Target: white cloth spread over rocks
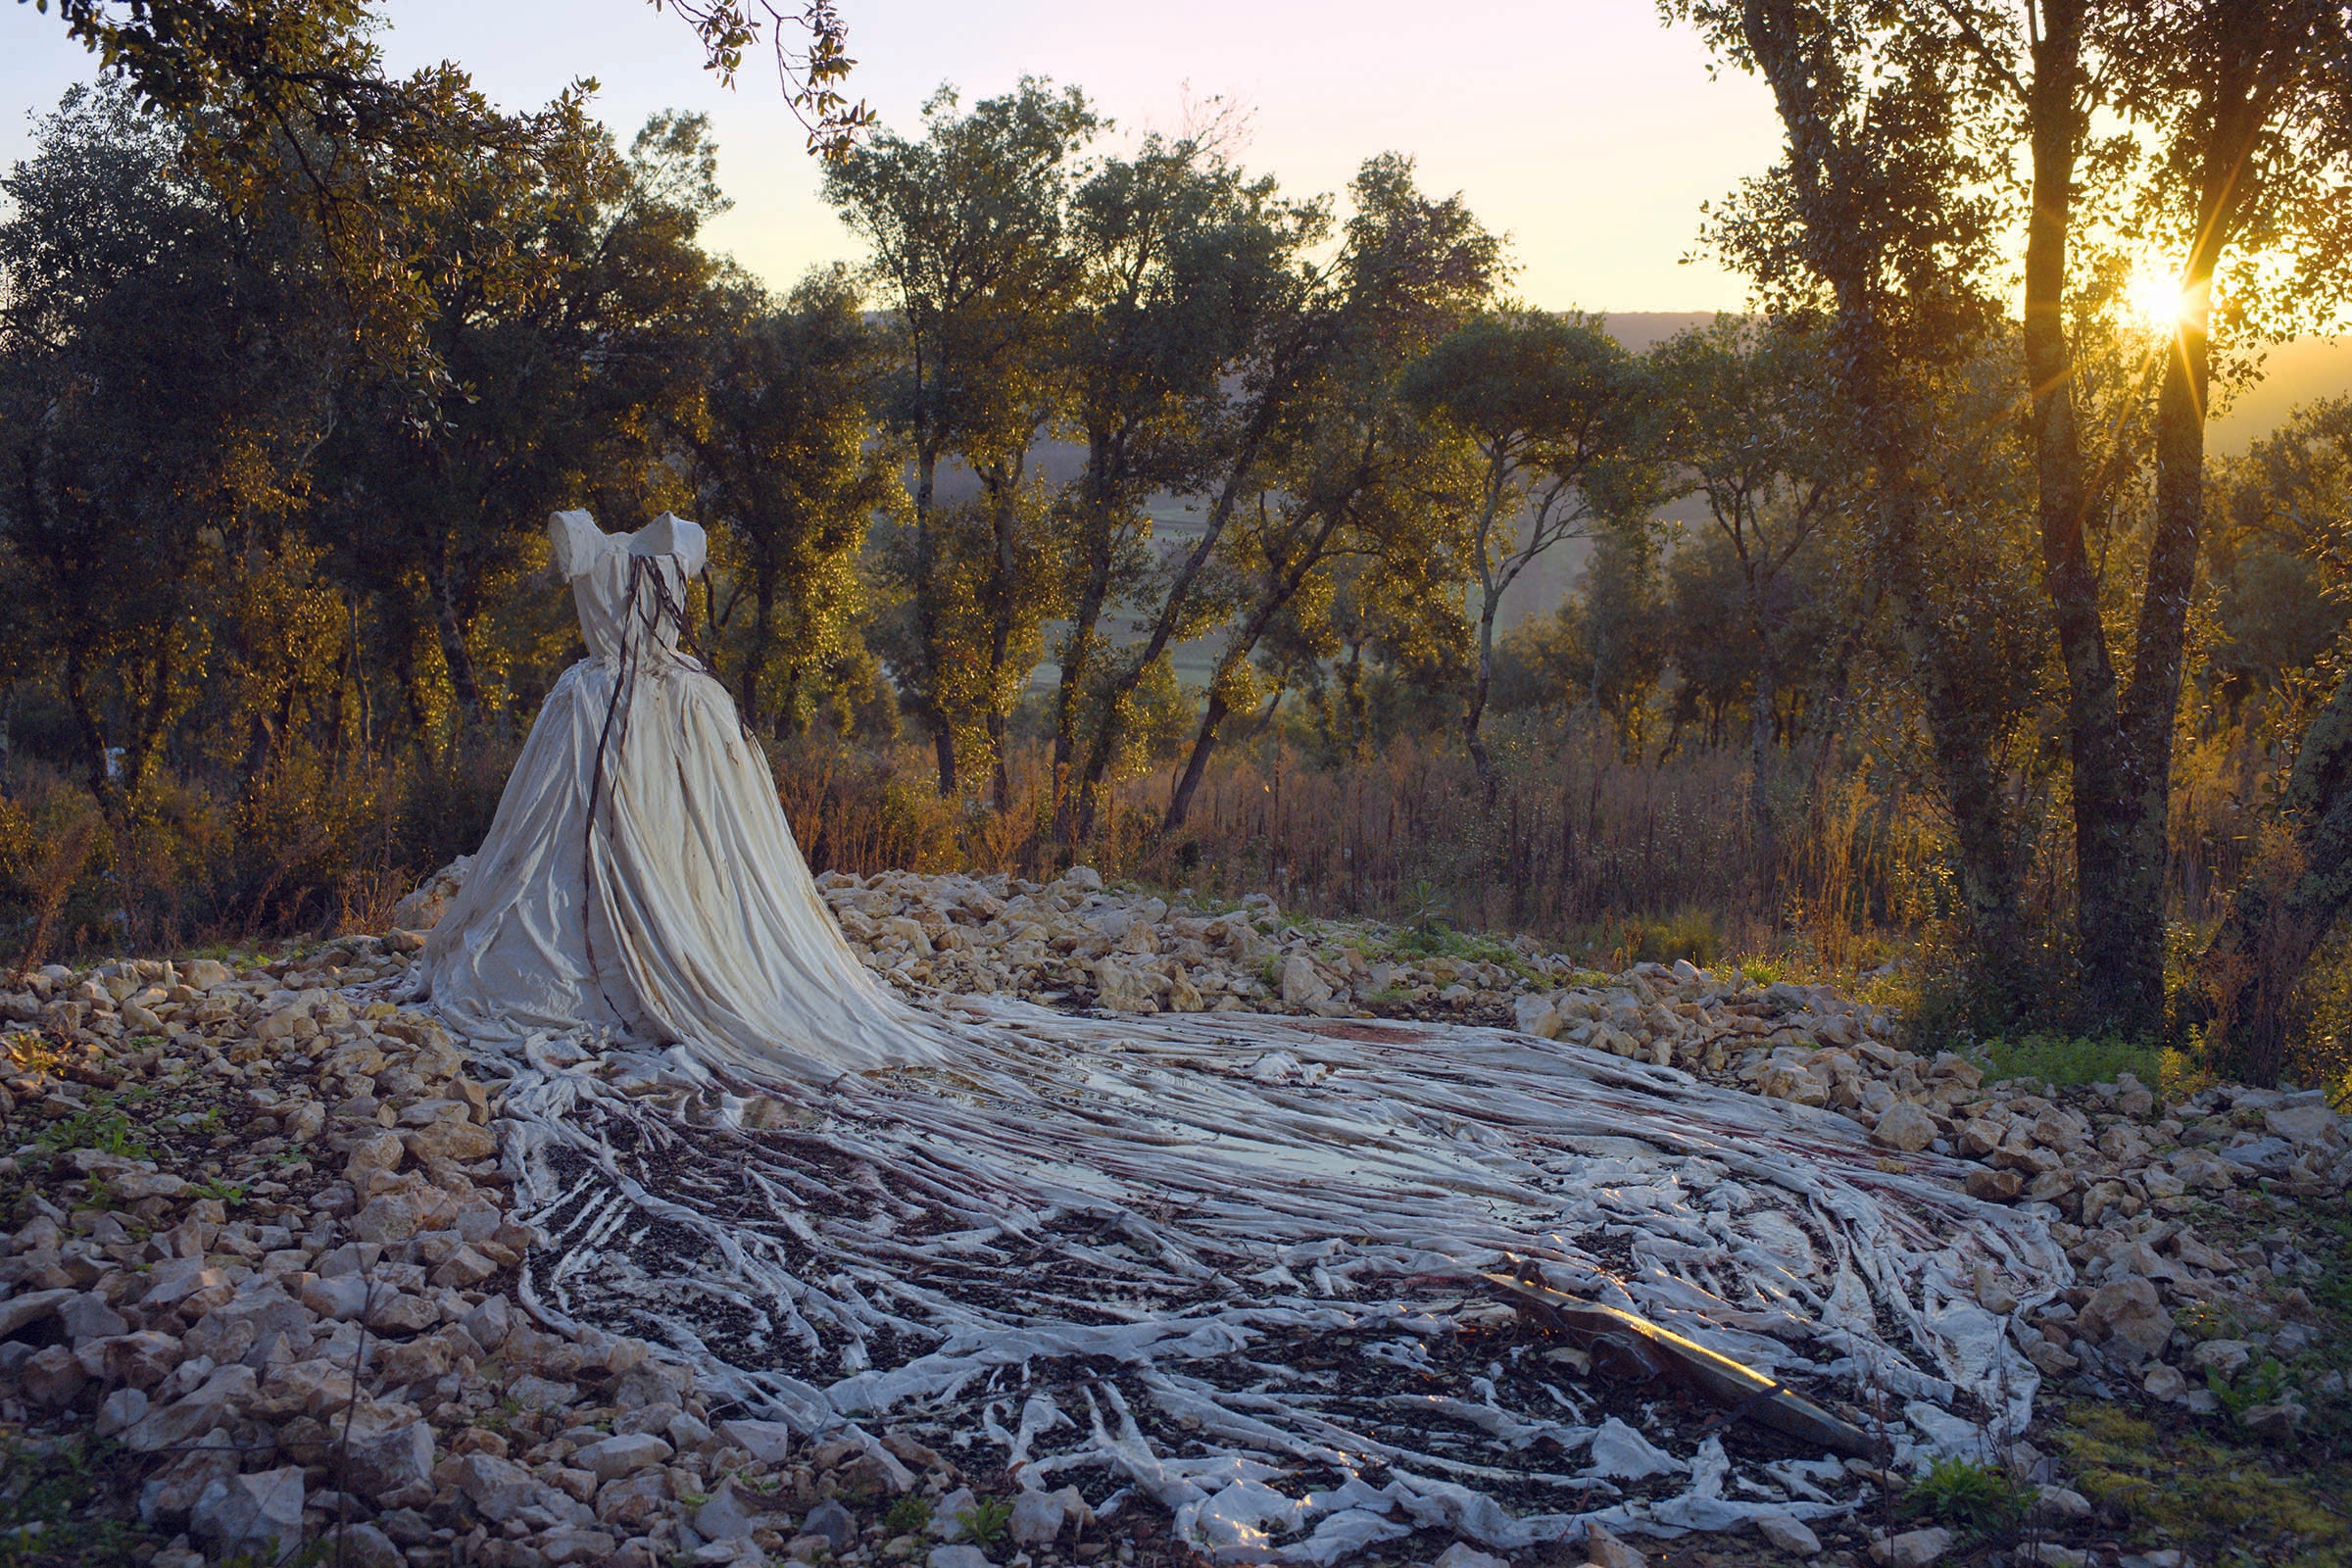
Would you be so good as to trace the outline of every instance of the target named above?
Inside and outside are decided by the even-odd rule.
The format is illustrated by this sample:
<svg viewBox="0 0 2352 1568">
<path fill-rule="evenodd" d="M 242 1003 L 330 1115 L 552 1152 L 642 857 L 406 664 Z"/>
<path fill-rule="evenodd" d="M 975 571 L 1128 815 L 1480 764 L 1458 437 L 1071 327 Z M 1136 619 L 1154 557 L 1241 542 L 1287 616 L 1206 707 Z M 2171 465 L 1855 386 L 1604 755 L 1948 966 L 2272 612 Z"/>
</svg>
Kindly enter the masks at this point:
<svg viewBox="0 0 2352 1568">
<path fill-rule="evenodd" d="M 1104 1004 L 1086 1018 L 982 997 L 932 1002 L 959 1060 L 801 1090 L 719 1082 L 678 1053 L 594 1055 L 552 1036 L 471 1055 L 431 1016 L 392 1004 L 417 938 L 353 939 L 253 971 L 201 959 L 45 970 L 0 1003 L 13 1027 L 0 1091 L 27 1213 L 0 1264 L 0 1415 L 48 1444 L 87 1430 L 119 1441 L 165 1568 L 336 1537 L 346 1563 L 502 1564 L 920 1560 L 939 1568 L 1093 1561 L 1157 1499 L 1185 1542 L 1232 1555 L 1503 1554 L 1553 1538 L 1630 1553 L 1622 1539 L 1750 1524 L 1773 1542 L 1825 1532 L 1888 1482 L 1868 1463 L 1817 1453 L 1513 1317 L 1474 1275 L 1514 1252 L 1557 1287 L 1642 1313 L 1886 1434 L 1897 1472 L 2015 1432 L 2041 1377 L 2195 1403 L 2207 1379 L 2294 1348 L 2302 1258 L 2285 1236 L 2230 1243 L 2200 1221 L 2251 1197 L 2337 1197 L 2352 1172 L 2344 1122 L 2312 1098 L 2220 1088 L 2168 1107 L 2133 1082 L 2052 1096 L 1884 1047 L 1890 1020 L 1829 993 L 1649 966 L 1605 981 L 1536 954 L 1442 956 L 1373 927 L 1284 926 L 1266 900 L 1224 914 L 1106 893 L 1083 871 L 1046 888 L 956 878 L 824 879 L 860 954 L 896 981 Z M 2303 1413 L 2292 1393 L 2239 1414 L 2248 1431 L 2289 1440 Z M 2238 1338 L 2192 1333 L 2227 1304 Z"/>
</svg>

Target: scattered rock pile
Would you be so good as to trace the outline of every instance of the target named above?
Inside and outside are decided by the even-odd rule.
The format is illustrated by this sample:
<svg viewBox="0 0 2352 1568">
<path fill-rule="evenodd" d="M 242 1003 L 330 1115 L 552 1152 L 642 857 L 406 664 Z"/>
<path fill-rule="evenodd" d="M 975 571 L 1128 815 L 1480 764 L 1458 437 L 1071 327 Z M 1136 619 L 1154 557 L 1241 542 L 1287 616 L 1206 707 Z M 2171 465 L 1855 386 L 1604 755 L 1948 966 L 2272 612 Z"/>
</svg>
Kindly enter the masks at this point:
<svg viewBox="0 0 2352 1568">
<path fill-rule="evenodd" d="M 506 1564 L 744 1562 L 825 1551 L 854 1564 L 881 1555 L 883 1522 L 852 1513 L 836 1495 L 874 1503 L 909 1487 L 942 1494 L 961 1478 L 928 1449 L 794 1445 L 780 1425 L 714 1418 L 686 1367 L 636 1339 L 560 1337 L 535 1327 L 509 1293 L 533 1233 L 511 1215 L 496 1153 L 497 1080 L 477 1080 L 438 1023 L 381 1001 L 356 1004 L 341 988 L 398 975 L 408 959 L 367 938 L 247 972 L 217 961 L 123 961 L 81 974 L 51 966 L 0 1001 L 11 1020 L 0 1102 L 21 1141 L 0 1171 L 23 1221 L 0 1245 L 0 1420 L 32 1434 L 34 1454 L 88 1432 L 121 1445 L 119 1527 L 143 1527 L 142 1561 L 172 1568 L 244 1554 L 274 1561 L 305 1541 L 337 1540 L 346 1565 Z"/>
<path fill-rule="evenodd" d="M 1108 892 L 1093 869 L 1077 866 L 1047 886 L 1015 879 L 886 872 L 865 879 L 830 872 L 817 880 L 844 930 L 881 975 L 906 987 L 1013 995 L 1050 1005 L 1094 1006 L 1115 1012 L 1284 1011 L 1331 1016 L 1424 1010 L 1469 1021 L 1507 1022 L 1514 1000 L 1531 986 L 1581 972 L 1567 957 L 1545 956 L 1531 938 L 1483 957 L 1396 949 L 1396 932 L 1370 925 L 1285 924 L 1271 896 L 1253 893 L 1226 911 L 1172 906 L 1158 897 Z"/>
<path fill-rule="evenodd" d="M 208 958 L 46 968 L 1 991 L 0 1112 L 12 1134 L 0 1180 L 13 1216 L 0 1255 L 0 1416 L 41 1454 L 92 1433 L 121 1445 L 119 1522 L 145 1534 L 136 1560 L 174 1568 L 333 1537 L 352 1565 L 759 1563 L 773 1557 L 973 1568 L 1153 1555 L 1147 1536 L 1106 1537 L 1076 1493 L 1017 1493 L 1007 1511 L 970 1490 L 995 1483 L 906 1440 L 809 1445 L 708 1403 L 685 1367 L 642 1341 L 544 1332 L 513 1295 L 519 1263 L 542 1239 L 511 1209 L 498 1151 L 503 1065 L 467 1058 L 435 1020 L 381 999 L 422 941 L 406 929 L 246 968 Z M 2315 1262 L 2276 1221 L 2280 1204 L 2340 1197 L 2352 1175 L 2352 1135 L 2319 1097 L 2211 1088 L 2170 1107 L 2132 1077 L 2063 1096 L 1985 1078 L 1977 1061 L 1895 1050 L 1891 1017 L 1829 991 L 1651 964 L 1606 978 L 1529 945 L 1446 945 L 1368 924 L 1286 923 L 1269 898 L 1215 911 L 1108 892 L 1083 867 L 1051 884 L 897 874 L 820 879 L 853 943 L 893 982 L 1135 1012 L 1241 1009 L 1455 1017 L 1666 1064 L 1858 1123 L 1895 1158 L 1945 1170 L 1983 1199 L 2037 1205 L 2081 1270 L 2079 1287 L 2026 1314 L 1990 1273 L 1977 1287 L 2043 1372 L 2108 1395 L 2127 1377 L 2147 1397 L 2212 1409 L 2208 1373 L 2224 1383 L 2311 1347 Z M 2284 1441 L 2338 1379 L 2236 1408 L 2250 1434 Z M 456 886 L 445 874 L 403 909 L 422 924 Z"/>
</svg>

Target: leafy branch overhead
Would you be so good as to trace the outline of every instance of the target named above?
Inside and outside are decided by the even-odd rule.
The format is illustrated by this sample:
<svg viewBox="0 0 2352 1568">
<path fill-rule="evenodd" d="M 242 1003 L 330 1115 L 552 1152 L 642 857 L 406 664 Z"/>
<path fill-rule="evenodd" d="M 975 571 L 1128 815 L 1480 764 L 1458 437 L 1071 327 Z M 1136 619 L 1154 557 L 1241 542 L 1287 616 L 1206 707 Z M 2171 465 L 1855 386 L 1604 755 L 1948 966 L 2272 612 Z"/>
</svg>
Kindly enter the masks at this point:
<svg viewBox="0 0 2352 1568">
<path fill-rule="evenodd" d="M 834 162 L 848 155 L 860 136 L 879 122 L 864 100 L 852 101 L 843 90 L 857 62 L 846 53 L 847 27 L 832 0 L 808 0 L 796 11 L 762 0 L 651 0 L 658 11 L 665 6 L 689 22 L 705 49 L 707 67 L 731 85 L 741 69 L 745 51 L 758 47 L 763 30 L 786 100 L 808 133 L 808 151 Z"/>
</svg>

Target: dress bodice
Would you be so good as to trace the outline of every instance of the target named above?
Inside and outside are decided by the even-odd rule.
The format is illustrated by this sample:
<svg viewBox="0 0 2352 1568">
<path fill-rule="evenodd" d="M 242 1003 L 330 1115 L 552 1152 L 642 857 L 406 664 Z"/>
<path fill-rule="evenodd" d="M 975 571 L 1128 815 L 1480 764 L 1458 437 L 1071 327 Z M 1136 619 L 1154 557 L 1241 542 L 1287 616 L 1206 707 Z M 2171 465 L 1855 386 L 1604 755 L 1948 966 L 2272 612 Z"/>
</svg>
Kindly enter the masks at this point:
<svg viewBox="0 0 2352 1568">
<path fill-rule="evenodd" d="M 600 529 L 586 511 L 555 513 L 549 525 L 557 569 L 572 586 L 578 619 L 591 657 L 608 662 L 618 660 L 627 646 L 643 656 L 649 638 L 663 654 L 674 654 L 683 629 L 682 615 L 688 581 L 703 568 L 707 550 L 705 531 L 697 524 L 666 513 L 632 534 L 609 534 Z"/>
</svg>

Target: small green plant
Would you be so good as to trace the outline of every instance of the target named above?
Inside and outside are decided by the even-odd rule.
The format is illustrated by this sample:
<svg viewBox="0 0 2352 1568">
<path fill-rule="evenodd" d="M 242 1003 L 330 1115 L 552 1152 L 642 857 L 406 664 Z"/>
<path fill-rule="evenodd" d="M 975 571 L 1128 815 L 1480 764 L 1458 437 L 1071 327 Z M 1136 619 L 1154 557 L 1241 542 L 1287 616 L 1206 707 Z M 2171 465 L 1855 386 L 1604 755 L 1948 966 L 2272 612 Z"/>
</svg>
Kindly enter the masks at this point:
<svg viewBox="0 0 2352 1568">
<path fill-rule="evenodd" d="M 2322 1259 L 2322 1275 L 2310 1288 L 2309 1293 L 2322 1307 L 2340 1315 L 2352 1315 L 2352 1218 L 2328 1217 L 2322 1223 L 2332 1235 L 2332 1245 Z"/>
<path fill-rule="evenodd" d="M 2030 1034 L 2014 1042 L 1996 1039 L 1985 1043 L 1984 1053 L 1990 1064 L 1988 1076 L 1994 1079 L 2022 1078 L 2036 1080 L 2056 1088 L 2114 1081 L 2120 1072 L 2130 1071 L 2153 1089 L 2166 1075 L 2166 1054 L 2153 1045 L 2129 1043 L 2119 1039 L 2068 1038 L 2052 1034 Z"/>
<path fill-rule="evenodd" d="M 54 1121 L 33 1140 L 37 1148 L 52 1154 L 86 1149 L 127 1159 L 152 1158 L 150 1149 L 139 1139 L 133 1122 L 114 1108 L 112 1098 L 102 1095 L 93 1097 L 92 1108 Z"/>
<path fill-rule="evenodd" d="M 242 1205 L 246 1201 L 247 1194 L 245 1187 L 222 1178 L 208 1178 L 190 1185 L 187 1190 L 200 1199 L 216 1200 L 230 1207 Z"/>
<path fill-rule="evenodd" d="M 974 1505 L 958 1513 L 958 1520 L 968 1538 L 983 1545 L 994 1544 L 1008 1538 L 1013 1505 L 1010 1499 L 993 1496 L 979 1498 Z"/>
<path fill-rule="evenodd" d="M 909 1492 L 898 1497 L 886 1512 L 883 1520 L 887 1533 L 892 1536 L 919 1534 L 929 1525 L 933 1509 L 930 1498 L 918 1493 Z"/>
<path fill-rule="evenodd" d="M 1952 1455 L 1936 1460 L 1925 1475 L 1913 1482 L 1907 1497 L 1915 1510 L 1978 1536 L 1989 1535 L 2013 1525 L 2024 1516 L 2031 1498 L 2026 1487 L 1999 1467 Z"/>
<path fill-rule="evenodd" d="M 1421 879 L 1402 890 L 1403 924 L 1425 940 L 1443 935 L 1451 925 L 1449 903 L 1443 891 L 1426 879 Z"/>
<path fill-rule="evenodd" d="M 39 1452 L 9 1437 L 0 1444 L 0 1568 L 70 1562 L 129 1562 L 140 1544 L 158 1540 L 108 1505 L 118 1448 L 111 1441 L 77 1437 Z"/>
<path fill-rule="evenodd" d="M 2217 1302 L 2197 1301 L 2185 1304 L 2176 1315 L 2176 1322 L 2195 1340 L 2239 1338 L 2241 1325 L 2237 1312 Z"/>
<path fill-rule="evenodd" d="M 1723 943 L 1717 915 L 1702 909 L 1686 909 L 1667 915 L 1627 921 L 1618 935 L 1614 956 L 1625 965 L 1642 962 L 1670 963 L 1681 958 L 1702 967 L 1712 964 Z"/>
<path fill-rule="evenodd" d="M 282 1560 L 260 1554 L 241 1551 L 225 1559 L 220 1568 L 321 1568 L 328 1560 L 330 1544 L 322 1540 L 308 1543 Z"/>
<path fill-rule="evenodd" d="M 2207 1368 L 2207 1387 L 2233 1419 L 2252 1406 L 2276 1401 L 2287 1386 L 2286 1368 L 2275 1357 L 2266 1357 L 2233 1380 L 2225 1378 L 2214 1368 Z"/>
</svg>

